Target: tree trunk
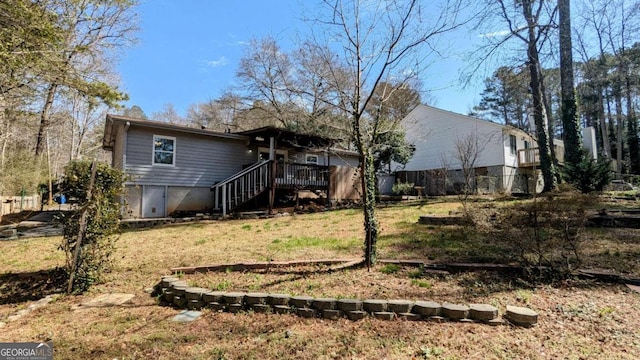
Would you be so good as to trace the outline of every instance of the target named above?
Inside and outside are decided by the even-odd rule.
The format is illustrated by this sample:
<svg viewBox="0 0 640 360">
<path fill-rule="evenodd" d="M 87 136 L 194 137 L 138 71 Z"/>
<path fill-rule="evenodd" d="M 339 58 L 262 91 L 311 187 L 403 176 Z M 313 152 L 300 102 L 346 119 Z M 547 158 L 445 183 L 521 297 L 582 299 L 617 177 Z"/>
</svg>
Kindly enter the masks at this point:
<svg viewBox="0 0 640 360">
<path fill-rule="evenodd" d="M 622 89 L 619 80 L 621 80 L 618 76 L 615 80 L 619 82 L 615 85 L 616 89 L 615 95 L 616 117 L 616 156 L 617 160 L 616 172 L 619 179 L 621 179 L 622 170 L 623 154 L 623 131 L 624 123 L 623 125 L 622 102 Z"/>
<path fill-rule="evenodd" d="M 5 129 L 0 129 L 0 140 L 1 144 L 0 149 L 0 172 L 4 172 L 5 159 L 6 149 L 8 143 L 8 139 L 10 131 L 10 124 L 7 118 L 6 120 L 6 127 L 3 128 Z M 2 195 L 2 190 L 0 187 L 0 195 Z"/>
<path fill-rule="evenodd" d="M 598 98 L 598 114 L 600 126 L 602 142 L 602 156 L 606 158 L 610 158 L 611 154 L 611 148 L 609 138 L 609 134 L 607 124 L 607 120 L 605 115 L 604 104 L 604 99 L 603 92 L 604 90 L 600 84 L 597 88 Z"/>
<path fill-rule="evenodd" d="M 528 25 L 528 35 L 527 50 L 528 60 L 527 64 L 530 74 L 530 85 L 532 93 L 533 107 L 533 112 L 537 135 L 540 160 L 540 165 L 543 177 L 544 185 L 543 191 L 548 192 L 556 187 L 555 169 L 550 151 L 548 128 L 548 123 L 544 107 L 541 83 L 539 60 L 535 30 L 536 24 L 533 18 L 531 0 L 523 0 L 523 13 Z"/>
<path fill-rule="evenodd" d="M 375 213 L 375 198 L 376 180 L 373 162 L 373 157 L 370 151 L 366 150 L 365 154 L 361 159 L 361 166 L 360 164 L 363 192 L 364 227 L 365 231 L 365 262 L 369 268 L 377 261 L 377 237 L 379 228 Z"/>
<path fill-rule="evenodd" d="M 583 155 L 582 148 L 582 144 L 577 116 L 577 108 L 575 98 L 573 68 L 570 11 L 570 0 L 558 0 L 559 21 L 560 65 L 561 89 L 561 104 L 563 131 L 563 136 L 565 148 L 565 156 L 564 161 L 569 164 L 575 165 L 581 161 Z"/>
<path fill-rule="evenodd" d="M 611 157 L 615 159 L 614 152 L 617 154 L 617 149 L 615 148 L 617 144 L 617 134 L 615 125 L 615 121 L 611 109 L 611 100 L 608 93 L 604 93 L 604 100 L 606 107 L 606 115 L 608 130 L 609 148 Z M 620 160 L 616 159 L 616 162 Z"/>
<path fill-rule="evenodd" d="M 632 96 L 632 87 L 628 67 L 625 67 L 625 85 L 626 91 L 627 113 L 627 140 L 629 152 L 630 173 L 634 175 L 640 175 L 640 142 L 638 136 L 638 128 L 636 115 L 633 107 Z"/>
<path fill-rule="evenodd" d="M 35 152 L 36 158 L 43 154 L 44 150 L 45 134 L 50 124 L 50 112 L 58 86 L 56 83 L 52 83 L 47 90 L 46 98 L 40 116 L 40 123 L 39 127 Z"/>
<path fill-rule="evenodd" d="M 548 123 L 549 145 L 549 149 L 553 165 L 555 169 L 559 169 L 559 162 L 556 155 L 555 150 L 554 137 L 555 139 L 555 125 L 553 119 L 553 115 L 552 108 L 550 102 L 551 94 L 547 94 L 547 91 L 544 84 L 544 76 L 541 72 L 540 75 L 541 91 L 543 95 L 543 102 L 545 111 L 547 115 Z M 561 183 L 561 177 L 559 172 L 555 170 L 555 178 L 557 183 Z"/>
</svg>

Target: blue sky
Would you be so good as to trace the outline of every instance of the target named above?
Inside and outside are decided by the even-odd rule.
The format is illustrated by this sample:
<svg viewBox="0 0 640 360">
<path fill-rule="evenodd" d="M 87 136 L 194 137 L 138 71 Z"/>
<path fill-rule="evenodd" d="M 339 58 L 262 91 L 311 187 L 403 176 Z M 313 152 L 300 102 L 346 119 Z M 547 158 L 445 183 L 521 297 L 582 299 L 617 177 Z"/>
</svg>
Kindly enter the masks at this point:
<svg viewBox="0 0 640 360">
<path fill-rule="evenodd" d="M 162 109 L 165 104 L 171 103 L 182 116 L 190 104 L 217 98 L 232 82 L 239 62 L 250 39 L 273 36 L 285 51 L 289 50 L 308 28 L 308 24 L 300 20 L 303 2 L 299 0 L 245 0 L 241 1 L 225 0 L 208 1 L 204 0 L 142 0 L 138 8 L 139 22 L 138 45 L 125 50 L 118 68 L 121 77 L 122 89 L 131 96 L 127 106 L 139 105 L 148 116 Z M 459 71 L 464 64 L 461 60 L 462 55 L 452 55 L 446 59 L 438 60 L 421 76 L 426 89 L 430 90 L 435 101 L 434 105 L 444 109 L 464 114 L 480 100 L 481 83 L 465 89 L 458 85 Z M 451 39 L 457 49 L 466 47 L 474 37 L 461 33 Z"/>
</svg>

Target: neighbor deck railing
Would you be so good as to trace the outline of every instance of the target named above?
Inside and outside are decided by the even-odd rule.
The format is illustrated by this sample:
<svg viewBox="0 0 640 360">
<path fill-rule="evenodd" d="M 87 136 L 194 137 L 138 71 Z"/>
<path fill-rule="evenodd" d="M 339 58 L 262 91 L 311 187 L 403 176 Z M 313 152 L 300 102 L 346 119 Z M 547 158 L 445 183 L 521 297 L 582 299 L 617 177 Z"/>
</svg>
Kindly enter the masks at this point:
<svg viewBox="0 0 640 360">
<path fill-rule="evenodd" d="M 530 148 L 526 149 L 522 149 L 517 151 L 518 159 L 518 167 L 532 167 L 540 165 L 540 154 L 538 148 Z M 564 149 L 562 146 L 554 145 L 554 149 L 556 158 L 560 164 L 564 164 Z"/>
</svg>

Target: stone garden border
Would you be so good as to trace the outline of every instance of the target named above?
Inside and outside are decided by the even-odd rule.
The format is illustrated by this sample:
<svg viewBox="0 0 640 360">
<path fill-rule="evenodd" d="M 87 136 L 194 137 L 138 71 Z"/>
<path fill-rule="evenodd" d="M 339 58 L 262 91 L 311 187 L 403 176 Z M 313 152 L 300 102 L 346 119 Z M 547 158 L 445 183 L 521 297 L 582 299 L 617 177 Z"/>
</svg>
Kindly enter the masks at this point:
<svg viewBox="0 0 640 360">
<path fill-rule="evenodd" d="M 511 324 L 526 327 L 534 326 L 538 320 L 538 314 L 531 309 L 507 305 L 506 311 L 501 318 L 497 308 L 487 304 L 471 304 L 467 305 L 446 303 L 441 304 L 433 301 L 416 301 L 402 300 L 315 298 L 307 296 L 291 296 L 287 294 L 267 293 L 223 292 L 189 286 L 187 282 L 172 275 L 165 275 L 155 289 L 161 304 L 172 306 L 182 309 L 198 310 L 203 308 L 234 313 L 242 311 L 251 311 L 261 313 L 294 314 L 306 318 L 320 318 L 333 320 L 345 317 L 350 320 L 356 321 L 369 317 L 384 320 L 400 319 L 410 321 L 422 320 L 436 322 L 451 321 L 479 323 L 493 325 Z"/>
<path fill-rule="evenodd" d="M 351 320 L 359 320 L 369 316 L 385 320 L 399 319 L 408 320 L 473 322 L 492 325 L 511 324 L 518 326 L 529 327 L 536 325 L 538 320 L 538 314 L 529 308 L 507 305 L 502 317 L 496 307 L 486 304 L 458 304 L 402 300 L 316 298 L 305 296 L 291 296 L 287 294 L 231 292 L 223 292 L 188 286 L 187 282 L 179 279 L 176 275 L 164 275 L 154 291 L 162 304 L 184 309 L 194 310 L 208 308 L 214 311 L 225 311 L 235 313 L 241 311 L 251 311 L 263 313 L 292 314 L 307 318 L 337 319 L 345 317 Z M 325 271 L 329 272 L 362 265 L 365 259 L 356 258 L 352 259 L 333 259 L 271 262 L 235 263 L 171 268 L 172 274 L 191 274 L 197 272 L 271 270 L 300 266 L 319 265 L 329 266 Z M 380 259 L 380 263 L 423 268 L 425 274 L 446 275 L 454 272 L 475 271 L 492 271 L 519 272 L 523 269 L 516 265 L 471 263 L 432 264 L 417 260 Z M 579 269 L 577 275 L 602 281 L 640 285 L 640 279 L 628 278 L 619 274 Z M 317 272 L 317 270 L 303 270 L 298 273 Z"/>
<path fill-rule="evenodd" d="M 192 274 L 198 272 L 240 271 L 273 269 L 313 265 L 328 265 L 331 267 L 326 271 L 333 271 L 351 267 L 364 263 L 364 259 L 360 258 L 351 258 L 349 259 L 331 259 L 311 260 L 289 261 L 284 262 L 280 261 L 264 262 L 238 263 L 233 263 L 209 265 L 182 267 L 176 267 L 170 269 L 172 273 Z"/>
</svg>

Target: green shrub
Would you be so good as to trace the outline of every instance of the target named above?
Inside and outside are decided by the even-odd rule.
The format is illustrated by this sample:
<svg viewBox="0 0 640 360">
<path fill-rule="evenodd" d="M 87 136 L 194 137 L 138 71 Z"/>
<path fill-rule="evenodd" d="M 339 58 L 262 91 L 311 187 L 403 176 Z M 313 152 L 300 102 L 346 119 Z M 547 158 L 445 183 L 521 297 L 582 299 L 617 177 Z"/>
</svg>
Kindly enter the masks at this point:
<svg viewBox="0 0 640 360">
<path fill-rule="evenodd" d="M 392 193 L 395 195 L 407 195 L 412 193 L 414 189 L 414 183 L 409 183 L 397 182 L 399 183 L 395 183 L 392 187 Z"/>
<path fill-rule="evenodd" d="M 415 278 L 411 280 L 411 284 L 422 288 L 431 288 L 432 286 L 431 282 L 421 279 L 415 279 Z"/>
<path fill-rule="evenodd" d="M 66 261 L 65 268 L 68 276 L 73 275 L 72 291 L 77 293 L 85 291 L 94 283 L 100 280 L 102 273 L 109 270 L 111 266 L 111 256 L 115 248 L 115 236 L 119 230 L 120 209 L 121 205 L 119 200 L 123 193 L 125 177 L 121 171 L 112 168 L 105 164 L 96 163 L 95 179 L 91 191 L 91 197 L 88 196 L 92 174 L 92 163 L 87 161 L 77 161 L 67 164 L 62 185 L 63 192 L 71 199 L 77 203 L 74 209 L 61 215 L 63 227 L 63 239 L 60 249 L 66 252 Z M 76 249 L 76 243 L 81 239 L 78 259 L 74 267 L 74 260 Z M 82 226 L 83 213 L 86 226 Z"/>
<path fill-rule="evenodd" d="M 389 264 L 385 264 L 379 271 L 385 274 L 390 274 L 397 273 L 400 269 L 400 265 L 391 263 L 387 263 Z"/>
<path fill-rule="evenodd" d="M 603 190 L 606 185 L 612 180 L 611 165 L 611 161 L 603 158 L 596 160 L 589 154 L 587 150 L 583 150 L 582 159 L 579 163 L 575 164 L 566 163 L 562 172 L 562 176 L 565 181 L 571 184 L 578 190 L 583 193 L 589 193 Z"/>
</svg>

